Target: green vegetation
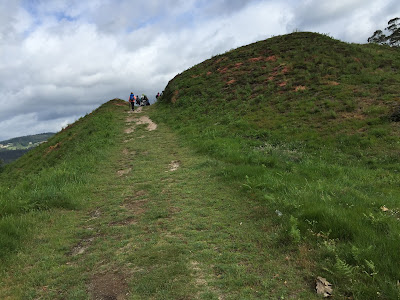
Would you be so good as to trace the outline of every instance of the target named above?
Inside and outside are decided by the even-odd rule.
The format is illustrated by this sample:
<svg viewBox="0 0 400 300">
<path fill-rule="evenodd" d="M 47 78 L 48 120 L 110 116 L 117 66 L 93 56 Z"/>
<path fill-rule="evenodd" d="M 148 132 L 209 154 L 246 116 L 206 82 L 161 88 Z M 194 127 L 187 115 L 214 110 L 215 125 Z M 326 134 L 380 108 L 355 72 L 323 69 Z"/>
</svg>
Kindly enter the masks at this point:
<svg viewBox="0 0 400 300">
<path fill-rule="evenodd" d="M 389 35 L 385 35 L 385 33 L 381 30 L 376 30 L 372 36 L 368 38 L 368 42 L 370 43 L 374 43 L 384 45 L 389 45 L 393 47 L 400 47 L 400 18 L 397 17 L 392 19 L 388 21 L 388 27 L 385 28 L 385 30 L 388 34 Z"/>
<path fill-rule="evenodd" d="M 386 46 L 346 44 L 322 35 L 309 33 L 294 33 L 249 45 L 210 59 L 188 70 L 171 80 L 165 90 L 154 117 L 159 122 L 165 122 L 180 133 L 188 145 L 224 164 L 224 170 L 219 174 L 231 186 L 241 186 L 259 205 L 258 219 L 273 219 L 281 229 L 275 246 L 284 252 L 311 246 L 314 253 L 312 271 L 325 277 L 335 285 L 337 295 L 350 296 L 359 299 L 395 299 L 400 297 L 398 284 L 400 269 L 396 263 L 400 244 L 399 203 L 400 127 L 394 115 L 400 106 L 398 91 L 400 86 L 400 51 Z"/>
<path fill-rule="evenodd" d="M 387 46 L 346 44 L 318 34 L 294 33 L 250 45 L 210 59 L 184 72 L 170 81 L 157 105 L 146 107 L 144 112 L 159 125 L 156 131 L 148 131 L 139 114 L 130 113 L 127 104 L 121 100 L 113 100 L 68 127 L 15 162 L 2 168 L 0 175 L 0 299 L 191 299 L 315 299 L 314 282 L 318 275 L 333 283 L 334 297 L 353 299 L 399 299 L 400 269 L 397 262 L 400 243 L 399 170 L 400 51 Z"/>
<path fill-rule="evenodd" d="M 139 115 L 128 113 L 128 107 L 118 106 L 124 102 L 111 101 L 49 141 L 46 147 L 35 149 L 37 156 L 47 153 L 54 156 L 41 159 L 42 168 L 31 171 L 39 176 L 63 167 L 64 175 L 71 174 L 73 166 L 79 170 L 66 177 L 63 186 L 53 180 L 42 186 L 46 189 L 75 186 L 76 191 L 65 193 L 72 205 L 56 204 L 31 211 L 9 214 L 16 221 L 29 222 L 29 227 L 20 227 L 21 234 L 17 247 L 4 252 L 0 266 L 0 298 L 21 299 L 188 299 L 241 299 L 297 297 L 307 299 L 316 298 L 308 283 L 313 280 L 309 271 L 301 269 L 309 263 L 307 249 L 300 257 L 273 248 L 280 229 L 261 217 L 258 204 L 239 187 L 234 189 L 219 179 L 226 166 L 217 160 L 196 153 L 182 145 L 178 137 L 163 123 L 154 131 L 147 131 L 145 125 L 134 125 Z M 13 171 L 17 162 L 20 170 L 32 165 L 23 157 L 7 169 L 3 175 Z M 155 114 L 158 107 L 147 107 L 146 113 Z M 73 184 L 69 184 L 69 178 L 75 178 Z M 123 132 L 122 128 L 135 130 Z M 64 146 L 69 150 L 62 152 Z"/>
<path fill-rule="evenodd" d="M 67 209 L 74 209 L 83 205 L 85 197 L 82 193 L 90 183 L 89 176 L 96 171 L 96 162 L 107 158 L 113 141 L 110 137 L 115 134 L 117 124 L 113 124 L 113 112 L 108 108 L 100 107 L 101 114 L 89 115 L 66 128 L 47 142 L 40 145 L 26 154 L 23 158 L 5 167 L 0 174 L 1 183 L 0 190 L 0 258 L 6 257 L 11 252 L 19 248 L 21 238 L 29 234 L 29 228 L 38 213 L 54 208 Z"/>
</svg>

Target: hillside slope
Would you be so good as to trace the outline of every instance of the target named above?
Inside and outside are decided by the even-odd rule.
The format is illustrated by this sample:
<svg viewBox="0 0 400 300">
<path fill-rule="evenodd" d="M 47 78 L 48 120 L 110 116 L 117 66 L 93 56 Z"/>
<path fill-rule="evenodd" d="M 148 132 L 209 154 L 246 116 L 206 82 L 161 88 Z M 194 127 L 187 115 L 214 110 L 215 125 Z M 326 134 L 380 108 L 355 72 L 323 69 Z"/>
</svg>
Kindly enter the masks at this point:
<svg viewBox="0 0 400 300">
<path fill-rule="evenodd" d="M 0 175 L 3 184 L 0 190 L 0 299 L 260 299 L 279 299 L 286 298 L 317 299 L 310 285 L 314 280 L 311 273 L 303 268 L 308 262 L 308 256 L 282 252 L 274 247 L 279 229 L 268 220 L 254 220 L 254 212 L 258 204 L 252 201 L 252 196 L 222 181 L 219 175 L 225 168 L 219 161 L 196 153 L 183 145 L 177 135 L 162 123 L 154 124 L 149 117 L 157 113 L 158 107 L 152 106 L 131 112 L 126 102 L 114 99 L 67 128 L 4 170 Z"/>
<path fill-rule="evenodd" d="M 396 264 L 400 242 L 399 206 L 400 134 L 399 112 L 400 102 L 400 50 L 383 46 L 347 44 L 323 35 L 311 33 L 294 33 L 276 37 L 233 50 L 205 61 L 176 76 L 167 86 L 154 117 L 159 122 L 164 121 L 180 133 L 188 145 L 223 162 L 227 166 L 220 175 L 232 186 L 240 186 L 250 194 L 260 206 L 254 213 L 256 220 L 273 219 L 276 225 L 281 227 L 279 247 L 287 251 L 294 248 L 300 255 L 307 248 L 313 256 L 313 263 L 307 266 L 317 274 L 322 274 L 337 287 L 336 294 L 361 299 L 395 299 L 399 297 L 397 280 L 400 276 L 400 269 Z"/>
<path fill-rule="evenodd" d="M 284 137 L 288 142 L 307 142 L 307 146 L 319 148 L 321 144 L 357 155 L 358 150 L 374 155 L 379 151 L 383 141 L 388 164 L 393 157 L 397 162 L 397 138 L 400 134 L 400 128 L 398 116 L 400 107 L 399 87 L 400 83 L 400 53 L 398 49 L 374 45 L 360 45 L 344 43 L 325 36 L 313 33 L 295 33 L 289 35 L 276 37 L 231 51 L 223 55 L 214 57 L 188 70 L 170 81 L 164 92 L 163 102 L 170 102 L 183 111 L 185 107 L 196 110 L 202 118 L 196 118 L 206 123 L 210 115 L 222 127 L 236 119 L 236 124 L 228 129 L 235 130 L 240 135 L 245 128 L 245 135 L 254 134 L 249 138 L 276 137 L 280 140 Z M 190 117 L 181 116 L 184 123 L 190 122 Z"/>
</svg>

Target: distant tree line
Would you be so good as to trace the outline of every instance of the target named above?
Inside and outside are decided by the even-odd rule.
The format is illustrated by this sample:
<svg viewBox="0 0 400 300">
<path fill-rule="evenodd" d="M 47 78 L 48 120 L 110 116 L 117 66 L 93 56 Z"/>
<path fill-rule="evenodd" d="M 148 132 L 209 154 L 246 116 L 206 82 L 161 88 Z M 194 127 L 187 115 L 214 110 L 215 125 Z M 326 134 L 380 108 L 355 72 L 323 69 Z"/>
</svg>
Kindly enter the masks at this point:
<svg viewBox="0 0 400 300">
<path fill-rule="evenodd" d="M 368 38 L 368 43 L 374 43 L 382 45 L 388 45 L 394 47 L 400 47 L 400 18 L 398 17 L 397 17 L 390 20 L 389 19 L 388 25 L 384 30 L 386 31 L 385 32 L 381 30 L 376 30 L 372 36 Z"/>
<path fill-rule="evenodd" d="M 56 133 L 47 132 L 49 133 L 44 133 L 32 135 L 25 136 L 13 138 L 8 140 L 2 141 L 0 141 L 1 144 L 6 144 L 11 143 L 15 145 L 25 146 L 29 146 L 29 143 L 36 144 L 34 143 L 42 142 L 47 140 L 55 134 Z"/>
</svg>

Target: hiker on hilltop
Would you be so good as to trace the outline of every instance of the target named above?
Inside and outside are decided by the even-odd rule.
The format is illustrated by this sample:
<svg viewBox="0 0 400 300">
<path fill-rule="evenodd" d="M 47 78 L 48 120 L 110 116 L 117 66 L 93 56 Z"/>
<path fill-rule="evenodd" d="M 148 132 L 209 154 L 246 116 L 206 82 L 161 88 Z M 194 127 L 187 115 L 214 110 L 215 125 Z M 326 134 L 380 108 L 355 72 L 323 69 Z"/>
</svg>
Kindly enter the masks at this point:
<svg viewBox="0 0 400 300">
<path fill-rule="evenodd" d="M 156 96 L 157 101 L 160 96 L 160 93 L 158 92 Z"/>
<path fill-rule="evenodd" d="M 140 105 L 140 98 L 138 94 L 136 97 L 136 104 L 139 105 Z"/>
<path fill-rule="evenodd" d="M 134 111 L 135 97 L 133 93 L 131 92 L 129 99 L 129 103 L 130 101 L 132 111 Z"/>
</svg>

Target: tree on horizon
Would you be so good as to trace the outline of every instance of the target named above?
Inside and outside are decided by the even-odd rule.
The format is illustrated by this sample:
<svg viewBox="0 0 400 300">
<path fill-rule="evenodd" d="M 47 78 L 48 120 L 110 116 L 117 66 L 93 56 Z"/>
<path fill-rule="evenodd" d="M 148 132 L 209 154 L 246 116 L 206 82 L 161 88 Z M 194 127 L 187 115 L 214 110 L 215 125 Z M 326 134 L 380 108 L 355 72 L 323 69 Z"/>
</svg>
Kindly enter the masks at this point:
<svg viewBox="0 0 400 300">
<path fill-rule="evenodd" d="M 398 17 L 397 17 L 390 20 L 389 19 L 388 25 L 384 30 L 388 33 L 387 35 L 381 30 L 376 30 L 372 36 L 368 38 L 368 43 L 374 43 L 382 45 L 388 45 L 394 47 L 400 47 L 400 18 Z"/>
</svg>

